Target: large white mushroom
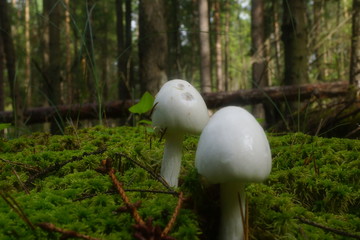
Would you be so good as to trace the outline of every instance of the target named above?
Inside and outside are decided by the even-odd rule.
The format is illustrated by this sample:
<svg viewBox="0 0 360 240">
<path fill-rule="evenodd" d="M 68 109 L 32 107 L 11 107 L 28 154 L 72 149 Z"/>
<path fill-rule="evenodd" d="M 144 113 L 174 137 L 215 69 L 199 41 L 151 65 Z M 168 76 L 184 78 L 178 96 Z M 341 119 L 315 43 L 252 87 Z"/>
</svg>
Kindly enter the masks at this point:
<svg viewBox="0 0 360 240">
<path fill-rule="evenodd" d="M 268 141 L 263 129 L 253 116 L 243 108 L 231 106 L 219 110 L 212 116 L 201 134 L 196 154 L 195 164 L 198 172 L 206 178 L 209 182 L 216 183 L 220 183 L 221 219 L 220 240 L 235 240 L 243 239 L 244 233 L 243 220 L 242 216 L 245 216 L 245 184 L 251 182 L 260 182 L 265 180 L 270 174 L 272 162 L 270 149 Z M 241 208 L 243 212 L 241 215 Z"/>
<path fill-rule="evenodd" d="M 200 134 L 207 123 L 209 119 L 208 111 L 205 103 L 199 92 L 188 82 L 184 80 L 176 79 L 165 83 L 157 94 L 154 103 L 154 109 L 152 115 L 152 122 L 154 127 L 161 129 L 165 132 L 164 137 L 166 141 L 161 168 L 161 175 L 167 182 L 170 186 L 177 187 L 178 185 L 178 177 L 180 172 L 182 153 L 182 143 L 185 134 Z"/>
</svg>

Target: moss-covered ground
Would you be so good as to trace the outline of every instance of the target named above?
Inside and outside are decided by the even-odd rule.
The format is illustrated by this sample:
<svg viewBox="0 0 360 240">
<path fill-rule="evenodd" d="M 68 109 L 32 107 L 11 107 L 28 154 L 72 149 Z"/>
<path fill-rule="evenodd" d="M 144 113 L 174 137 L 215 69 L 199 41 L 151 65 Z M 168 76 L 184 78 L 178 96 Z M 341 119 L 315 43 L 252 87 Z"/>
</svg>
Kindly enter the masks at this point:
<svg viewBox="0 0 360 240">
<path fill-rule="evenodd" d="M 149 135 L 144 127 L 121 127 L 115 128 L 95 127 L 79 130 L 68 128 L 65 135 L 60 136 L 38 133 L 10 140 L 0 139 L 0 239 L 60 239 L 62 234 L 52 231 L 45 231 L 36 225 L 40 223 L 51 223 L 60 228 L 73 231 L 100 239 L 133 239 L 135 220 L 126 209 L 109 176 L 103 172 L 101 162 L 110 158 L 117 177 L 122 183 L 127 195 L 132 203 L 136 203 L 140 216 L 144 219 L 153 218 L 153 224 L 165 228 L 173 214 L 179 199 L 153 175 L 159 171 L 164 142 Z M 251 184 L 247 186 L 250 239 L 352 239 L 360 236 L 360 140 L 314 137 L 298 133 L 280 136 L 269 135 L 273 158 L 273 168 L 269 179 L 262 184 Z M 209 185 L 199 176 L 194 168 L 194 159 L 198 137 L 187 137 L 184 143 L 184 155 L 178 192 L 184 192 L 185 199 L 171 231 L 169 235 L 177 239 L 215 239 L 219 213 L 218 202 L 218 187 Z"/>
</svg>

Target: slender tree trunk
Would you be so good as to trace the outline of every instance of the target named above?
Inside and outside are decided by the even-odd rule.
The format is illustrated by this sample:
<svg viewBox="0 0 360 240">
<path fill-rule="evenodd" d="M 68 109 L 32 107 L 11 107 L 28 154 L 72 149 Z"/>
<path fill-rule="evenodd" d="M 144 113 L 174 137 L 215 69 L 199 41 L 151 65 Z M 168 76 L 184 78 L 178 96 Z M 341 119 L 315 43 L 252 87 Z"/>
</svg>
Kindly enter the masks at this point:
<svg viewBox="0 0 360 240">
<path fill-rule="evenodd" d="M 131 90 L 134 86 L 135 85 L 134 74 L 134 68 L 132 58 L 132 33 L 131 29 L 132 19 L 132 0 L 125 0 L 125 36 L 126 56 L 127 61 L 126 64 L 127 68 L 126 69 L 126 73 L 127 85 L 130 97 L 131 97 Z"/>
<path fill-rule="evenodd" d="M 10 89 L 10 96 L 12 100 L 12 103 L 15 127 L 18 128 L 22 126 L 23 122 L 23 108 L 21 96 L 19 83 L 16 78 L 16 64 L 15 51 L 13 43 L 9 13 L 8 4 L 6 0 L 0 0 L 0 34 L 2 38 L 4 54 L 5 54 L 8 77 Z"/>
<path fill-rule="evenodd" d="M 25 51 L 26 55 L 25 60 L 25 79 L 24 79 L 26 91 L 26 102 L 27 106 L 31 106 L 32 98 L 32 92 L 31 71 L 31 53 L 30 32 L 30 2 L 29 0 L 25 0 Z"/>
<path fill-rule="evenodd" d="M 101 82 L 101 86 L 102 92 L 98 94 L 102 94 L 103 101 L 106 102 L 108 98 L 108 68 L 109 64 L 108 58 L 109 60 L 108 53 L 109 38 L 108 35 L 108 21 L 105 17 L 103 20 L 99 20 L 102 22 L 102 27 L 103 37 L 101 40 L 101 44 L 102 42 L 100 53 L 102 61 L 100 61 L 99 66 L 100 64 L 101 78 L 100 76 Z M 109 15 L 109 10 L 108 6 L 109 2 L 105 1 L 104 0 L 102 8 L 103 7 L 102 11 L 105 16 Z"/>
<path fill-rule="evenodd" d="M 216 69 L 217 89 L 219 91 L 223 91 L 225 90 L 225 86 L 223 74 L 223 66 L 222 61 L 223 63 L 222 52 L 222 40 L 221 35 L 222 37 L 221 27 L 220 8 L 220 4 L 219 0 L 214 1 L 214 19 L 216 39 L 215 47 L 216 51 Z"/>
<path fill-rule="evenodd" d="M 156 94 L 163 83 L 167 81 L 166 67 L 168 46 L 167 45 L 167 34 L 165 14 L 164 4 L 163 0 L 154 0 L 150 1 L 146 0 L 140 0 L 139 9 L 139 57 L 140 65 L 139 69 L 140 75 L 140 81 L 142 89 L 142 92 L 148 91 L 152 94 Z"/>
<path fill-rule="evenodd" d="M 324 0 L 314 0 L 313 7 L 314 27 L 313 31 L 313 35 L 314 43 L 317 43 L 321 41 L 322 31 L 324 28 L 323 20 L 324 8 Z M 325 62 L 325 52 L 324 45 L 320 45 L 317 49 L 314 49 L 316 57 L 316 64 L 318 71 L 318 78 L 321 82 L 322 81 L 326 80 L 327 76 L 327 68 Z M 312 45 L 315 46 L 315 44 Z"/>
<path fill-rule="evenodd" d="M 282 38 L 284 45 L 284 60 L 285 64 L 284 83 L 286 85 L 290 85 L 304 83 L 308 82 L 308 62 L 307 39 L 307 29 L 306 6 L 306 0 L 283 0 L 283 12 Z"/>
<path fill-rule="evenodd" d="M 97 71 L 95 62 L 94 51 L 94 35 L 92 25 L 93 17 L 93 13 L 95 5 L 95 0 L 86 0 L 86 14 L 85 39 L 85 52 L 86 50 L 85 65 L 86 73 L 85 77 L 90 95 L 89 98 L 89 102 L 101 102 L 102 91 L 102 87 L 97 78 Z"/>
<path fill-rule="evenodd" d="M 280 28 L 279 11 L 279 0 L 273 0 L 272 7 L 273 23 L 274 31 L 274 35 L 275 55 L 275 66 L 276 64 L 275 71 L 275 78 L 279 81 L 281 78 L 282 73 L 281 72 L 281 46 Z"/>
<path fill-rule="evenodd" d="M 118 60 L 117 65 L 118 63 L 118 91 L 119 99 L 123 100 L 131 98 L 130 97 L 130 93 L 128 87 L 127 88 L 128 84 L 127 64 L 128 58 L 127 50 L 125 47 L 125 39 L 126 37 L 124 25 L 123 8 L 123 0 L 116 0 L 116 5 L 117 27 L 117 42 Z"/>
<path fill-rule="evenodd" d="M 224 46 L 225 50 L 224 56 L 225 54 L 224 65 L 224 70 L 225 74 L 224 76 L 225 80 L 224 81 L 225 87 L 225 91 L 228 91 L 229 89 L 230 81 L 231 75 L 230 77 L 229 67 L 230 55 L 229 50 L 230 40 L 229 36 L 230 22 L 230 7 L 229 0 L 226 0 L 225 3 L 225 42 Z"/>
<path fill-rule="evenodd" d="M 266 53 L 265 42 L 264 19 L 264 0 L 252 0 L 251 19 L 251 29 L 252 51 L 252 88 L 262 88 L 268 85 L 267 74 Z M 258 118 L 265 119 L 265 112 L 263 104 L 253 105 L 253 114 Z"/>
<path fill-rule="evenodd" d="M 352 30 L 351 49 L 351 53 L 350 72 L 350 84 L 355 84 L 360 85 L 360 0 L 353 0 L 353 5 L 352 26 Z"/>
<path fill-rule="evenodd" d="M 73 87 L 72 80 L 71 67 L 72 63 L 71 52 L 71 33 L 70 4 L 70 0 L 64 0 L 65 6 L 66 6 L 65 15 L 65 35 L 66 35 L 65 39 L 66 43 L 66 63 L 65 65 L 66 69 L 66 73 L 64 85 L 65 85 L 64 90 L 63 92 L 67 94 L 64 97 L 64 99 L 67 104 L 71 104 L 73 101 Z"/>
<path fill-rule="evenodd" d="M 169 9 L 167 16 L 166 16 L 168 20 L 168 34 L 169 50 L 168 63 L 169 61 L 168 68 L 168 73 L 169 77 L 173 79 L 176 78 L 180 78 L 179 60 L 180 58 L 180 35 L 179 28 L 180 30 L 179 13 L 179 0 L 172 0 L 167 3 L 168 4 L 167 8 Z"/>
<path fill-rule="evenodd" d="M 210 49 L 209 26 L 209 18 L 208 13 L 209 9 L 208 4 L 208 0 L 198 0 L 199 14 L 199 26 L 200 48 L 201 78 L 201 92 L 211 92 L 211 55 Z"/>
<path fill-rule="evenodd" d="M 46 69 L 44 70 L 46 78 L 45 81 L 45 91 L 48 102 L 50 106 L 56 106 L 62 104 L 61 99 L 61 69 L 62 57 L 60 45 L 60 25 L 61 21 L 60 6 L 58 0 L 43 0 L 44 8 L 44 15 L 48 20 L 47 25 L 48 23 L 48 47 L 47 45 L 48 52 L 48 63 L 49 64 L 45 63 Z M 62 119 L 56 117 L 51 124 L 51 130 L 53 133 L 57 133 L 63 129 L 64 124 Z M 47 58 L 46 56 L 44 60 Z"/>
<path fill-rule="evenodd" d="M 5 102 L 4 101 L 4 62 L 5 58 L 3 50 L 3 43 L 1 35 L 1 32 L 0 35 L 0 111 L 4 111 Z M 1 22 L 0 25 L 1 27 Z"/>
</svg>

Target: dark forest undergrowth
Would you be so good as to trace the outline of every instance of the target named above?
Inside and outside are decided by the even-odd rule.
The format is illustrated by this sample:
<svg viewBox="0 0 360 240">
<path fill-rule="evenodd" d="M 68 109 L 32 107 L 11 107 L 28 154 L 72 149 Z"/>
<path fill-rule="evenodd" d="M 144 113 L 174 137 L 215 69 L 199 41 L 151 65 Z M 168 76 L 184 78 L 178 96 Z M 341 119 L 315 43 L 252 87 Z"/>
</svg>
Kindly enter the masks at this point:
<svg viewBox="0 0 360 240">
<path fill-rule="evenodd" d="M 70 127 L 65 130 L 65 135 L 52 135 L 45 133 L 37 133 L 10 140 L 0 139 L 0 239 L 57 239 L 76 236 L 91 239 L 140 239 L 140 235 L 153 234 L 159 239 L 215 239 L 219 213 L 218 202 L 218 187 L 209 185 L 199 176 L 194 168 L 194 160 L 198 137 L 187 137 L 184 144 L 184 153 L 179 188 L 174 190 L 167 187 L 157 175 L 160 168 L 164 142 L 147 133 L 145 127 L 120 127 L 114 128 L 96 127 L 79 130 Z M 347 239 L 360 238 L 360 140 L 316 137 L 298 133 L 283 135 L 269 135 L 273 159 L 272 173 L 267 181 L 261 184 L 251 184 L 247 186 L 250 239 Z M 111 169 L 115 170 L 116 179 L 121 183 L 129 202 L 125 203 L 109 173 Z M 107 170 L 103 165 L 107 161 Z"/>
</svg>

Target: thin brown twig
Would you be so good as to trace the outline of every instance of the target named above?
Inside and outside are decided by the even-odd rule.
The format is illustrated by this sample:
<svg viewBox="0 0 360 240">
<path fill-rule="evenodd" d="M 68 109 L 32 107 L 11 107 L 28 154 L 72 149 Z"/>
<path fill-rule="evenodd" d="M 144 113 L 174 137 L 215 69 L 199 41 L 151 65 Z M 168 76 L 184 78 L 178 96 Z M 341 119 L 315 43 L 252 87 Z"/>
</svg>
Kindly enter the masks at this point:
<svg viewBox="0 0 360 240">
<path fill-rule="evenodd" d="M 121 183 L 118 181 L 115 175 L 115 171 L 113 168 L 109 168 L 110 161 L 108 159 L 105 163 L 108 171 L 108 175 L 109 175 L 117 190 L 120 195 L 126 206 L 130 211 L 137 224 L 144 225 L 146 224 L 139 214 L 135 206 L 131 203 L 124 190 Z"/>
<path fill-rule="evenodd" d="M 32 230 L 35 230 L 35 228 L 33 224 L 31 222 L 27 217 L 20 206 L 16 201 L 15 199 L 11 197 L 12 196 L 8 194 L 1 191 L 0 190 L 0 195 L 4 200 L 14 211 Z"/>
<path fill-rule="evenodd" d="M 183 193 L 181 192 L 180 191 L 178 198 L 178 202 L 173 214 L 167 225 L 163 231 L 161 235 L 162 237 L 168 235 L 169 231 L 170 232 L 174 225 L 181 209 L 183 201 L 184 201 Z"/>
<path fill-rule="evenodd" d="M 315 222 L 309 220 L 304 218 L 298 217 L 295 218 L 299 220 L 299 221 L 305 224 L 310 225 L 315 227 L 320 228 L 326 231 L 333 232 L 333 233 L 347 237 L 350 237 L 356 239 L 360 239 L 360 235 L 358 235 L 350 233 L 337 229 L 331 228 Z"/>
<path fill-rule="evenodd" d="M 96 238 L 86 235 L 70 230 L 63 229 L 55 226 L 54 224 L 50 223 L 37 223 L 39 224 L 35 224 L 44 230 L 51 232 L 57 232 L 62 234 L 62 235 L 61 239 L 74 238 L 79 238 L 89 240 L 101 240 L 97 238 Z"/>
<path fill-rule="evenodd" d="M 16 170 L 12 167 L 12 171 L 13 173 L 16 177 L 21 187 L 22 187 L 26 194 L 30 194 L 29 190 L 28 190 L 18 174 Z"/>
<path fill-rule="evenodd" d="M 153 171 L 147 167 L 145 166 L 144 166 L 135 160 L 125 154 L 121 153 L 117 153 L 120 157 L 124 157 L 129 160 L 133 162 L 136 165 L 148 172 L 153 178 L 157 180 L 165 187 L 171 192 L 172 192 L 174 196 L 175 194 L 177 197 L 178 193 L 178 192 L 172 190 L 172 189 L 169 185 L 161 176 L 157 174 Z"/>
</svg>

